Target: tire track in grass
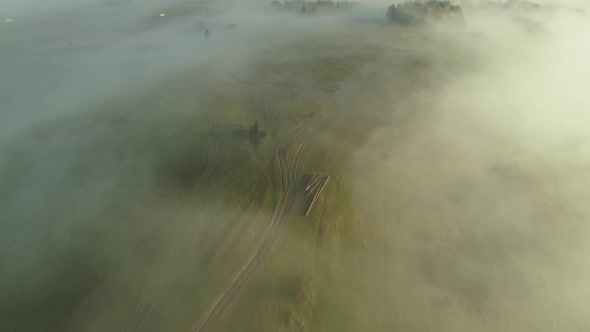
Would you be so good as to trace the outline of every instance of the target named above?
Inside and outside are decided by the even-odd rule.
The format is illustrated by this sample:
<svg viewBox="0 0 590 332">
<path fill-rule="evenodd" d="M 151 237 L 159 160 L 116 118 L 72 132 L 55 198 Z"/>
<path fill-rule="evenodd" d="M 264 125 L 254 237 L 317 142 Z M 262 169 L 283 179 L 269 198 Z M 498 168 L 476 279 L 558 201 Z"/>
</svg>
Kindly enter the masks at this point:
<svg viewBox="0 0 590 332">
<path fill-rule="evenodd" d="M 287 221 L 286 215 L 293 202 L 298 186 L 298 171 L 304 151 L 314 134 L 328 122 L 329 114 L 322 119 L 314 118 L 315 123 L 309 124 L 302 122 L 296 130 L 295 142 L 299 137 L 299 143 L 292 147 L 287 143 L 280 146 L 277 153 L 280 167 L 282 193 L 279 202 L 272 215 L 270 225 L 262 241 L 249 260 L 241 269 L 233 280 L 213 304 L 210 310 L 204 314 L 200 321 L 193 327 L 192 332 L 209 331 L 236 300 L 247 282 L 260 266 L 271 250 L 274 245 L 282 227 Z M 323 98 L 314 109 L 320 106 L 328 98 Z M 293 152 L 289 154 L 291 147 Z"/>
</svg>

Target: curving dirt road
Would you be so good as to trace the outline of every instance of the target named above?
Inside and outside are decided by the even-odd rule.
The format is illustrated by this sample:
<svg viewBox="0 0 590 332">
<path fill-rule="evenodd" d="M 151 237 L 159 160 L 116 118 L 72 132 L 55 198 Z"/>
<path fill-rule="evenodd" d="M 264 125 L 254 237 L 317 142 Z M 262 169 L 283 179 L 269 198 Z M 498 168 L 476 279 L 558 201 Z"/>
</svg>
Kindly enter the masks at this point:
<svg viewBox="0 0 590 332">
<path fill-rule="evenodd" d="M 221 316 L 225 313 L 238 297 L 240 292 L 248 280 L 253 275 L 264 260 L 274 245 L 282 227 L 287 220 L 286 215 L 292 203 L 298 188 L 298 170 L 304 150 L 312 137 L 328 120 L 328 115 L 323 118 L 318 116 L 310 123 L 301 123 L 294 133 L 296 137 L 293 141 L 299 142 L 295 145 L 283 144 L 278 148 L 278 156 L 280 167 L 282 193 L 279 202 L 272 215 L 270 225 L 262 241 L 250 259 L 238 273 L 232 282 L 214 303 L 210 309 L 193 328 L 192 332 L 209 331 Z M 325 100 L 324 98 L 318 105 L 322 104 Z"/>
</svg>

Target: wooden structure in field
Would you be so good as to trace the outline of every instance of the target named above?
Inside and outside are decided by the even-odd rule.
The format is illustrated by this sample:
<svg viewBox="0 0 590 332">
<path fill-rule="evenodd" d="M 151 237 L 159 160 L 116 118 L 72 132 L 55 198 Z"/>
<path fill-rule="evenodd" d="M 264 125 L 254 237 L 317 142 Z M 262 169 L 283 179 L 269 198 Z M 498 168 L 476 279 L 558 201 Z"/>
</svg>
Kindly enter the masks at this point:
<svg viewBox="0 0 590 332">
<path fill-rule="evenodd" d="M 318 173 L 312 173 L 307 176 L 307 180 L 305 182 L 305 188 L 304 190 L 307 197 L 308 203 L 305 213 L 306 216 L 309 215 L 318 198 L 322 192 L 326 185 L 330 177 L 326 175 Z"/>
</svg>

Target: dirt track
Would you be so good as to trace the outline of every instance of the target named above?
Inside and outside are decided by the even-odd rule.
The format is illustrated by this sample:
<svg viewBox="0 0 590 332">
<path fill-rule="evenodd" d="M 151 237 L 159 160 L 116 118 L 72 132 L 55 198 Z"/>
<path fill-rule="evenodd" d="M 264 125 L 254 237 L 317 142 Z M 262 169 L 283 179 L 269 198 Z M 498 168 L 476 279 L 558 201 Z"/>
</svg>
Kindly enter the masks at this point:
<svg viewBox="0 0 590 332">
<path fill-rule="evenodd" d="M 210 309 L 193 328 L 192 332 L 207 331 L 213 329 L 215 324 L 238 298 L 241 291 L 251 277 L 258 269 L 271 250 L 277 239 L 283 226 L 287 220 L 287 214 L 298 191 L 299 184 L 298 177 L 298 170 L 304 151 L 312 137 L 329 119 L 329 114 L 325 116 L 317 116 L 307 121 L 301 121 L 293 133 L 292 144 L 285 143 L 280 146 L 277 152 L 280 168 L 282 193 L 279 202 L 275 209 L 271 218 L 270 225 L 264 237 L 252 256 L 225 290 L 219 296 Z M 327 98 L 323 98 L 316 107 L 320 106 Z"/>
</svg>

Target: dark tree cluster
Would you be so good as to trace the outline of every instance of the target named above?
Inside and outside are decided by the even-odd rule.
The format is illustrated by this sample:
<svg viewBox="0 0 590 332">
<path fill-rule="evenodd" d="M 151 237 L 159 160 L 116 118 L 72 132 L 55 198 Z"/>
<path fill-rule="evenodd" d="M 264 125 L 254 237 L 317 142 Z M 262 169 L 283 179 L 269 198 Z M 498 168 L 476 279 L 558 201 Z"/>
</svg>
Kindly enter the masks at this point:
<svg viewBox="0 0 590 332">
<path fill-rule="evenodd" d="M 352 7 L 358 5 L 358 2 L 340 1 L 337 2 L 330 0 L 304 1 L 300 0 L 285 0 L 283 4 L 276 0 L 273 0 L 270 5 L 280 8 L 288 10 L 299 11 L 303 13 L 314 13 L 318 9 L 343 9 Z"/>
<path fill-rule="evenodd" d="M 495 1 L 489 1 L 488 4 L 489 7 L 501 9 L 510 9 L 531 10 L 535 10 L 542 9 L 542 6 L 536 3 L 526 0 L 509 0 L 505 2 Z"/>
<path fill-rule="evenodd" d="M 258 144 L 259 140 L 262 138 L 266 137 L 267 133 L 265 130 L 260 129 L 258 121 L 257 120 L 254 124 L 249 127 L 248 132 L 249 139 L 254 143 Z"/>
<path fill-rule="evenodd" d="M 462 22 L 463 18 L 462 9 L 460 5 L 454 5 L 449 1 L 430 0 L 426 1 L 417 1 L 413 0 L 398 4 L 393 4 L 388 8 L 387 15 L 388 19 L 392 22 L 403 25 L 409 25 L 422 24 L 432 20 L 437 20 L 445 18 L 449 18 L 453 20 Z"/>
</svg>

